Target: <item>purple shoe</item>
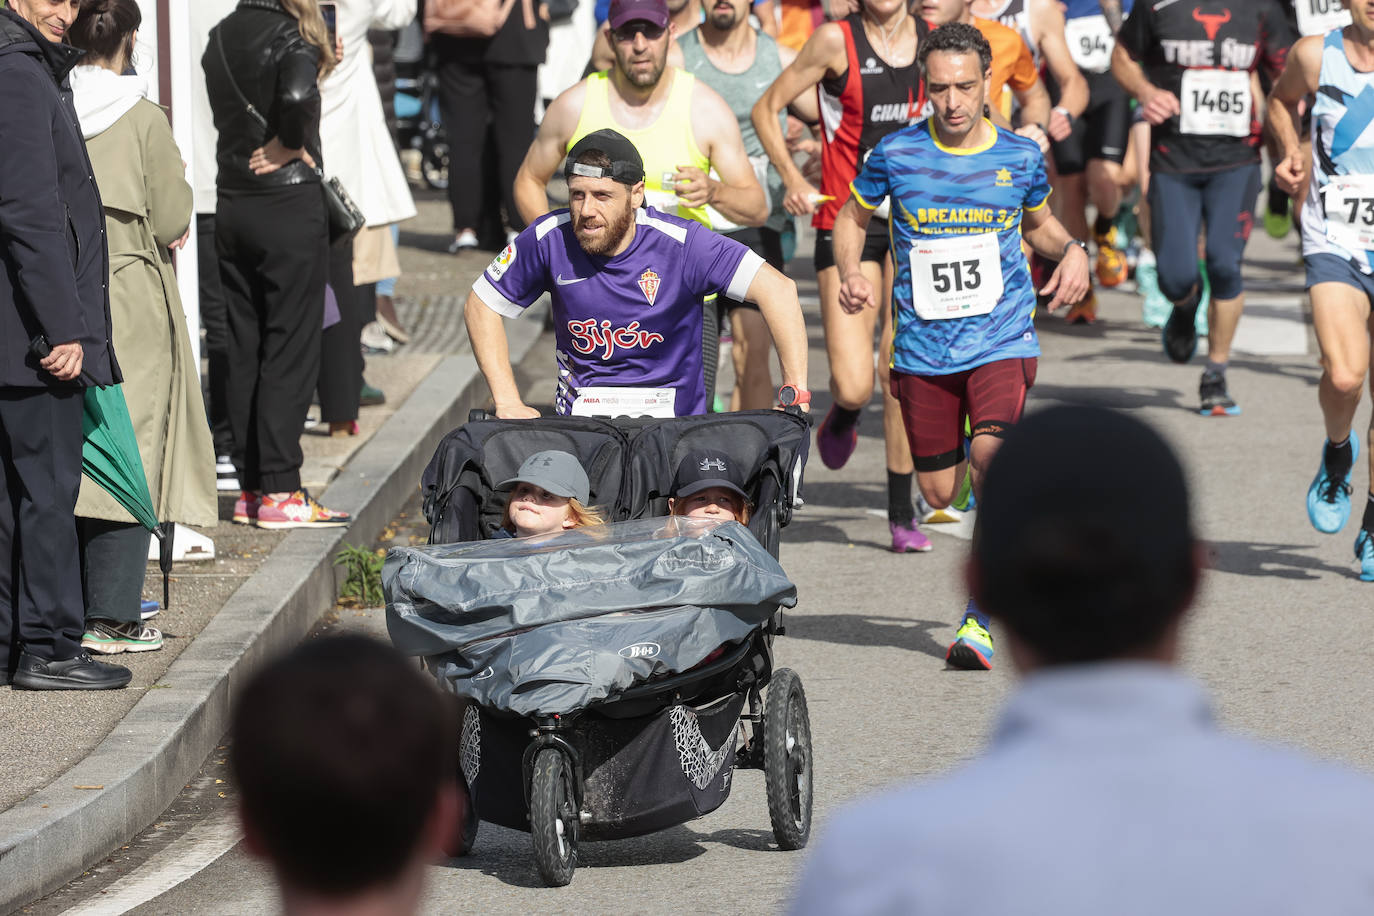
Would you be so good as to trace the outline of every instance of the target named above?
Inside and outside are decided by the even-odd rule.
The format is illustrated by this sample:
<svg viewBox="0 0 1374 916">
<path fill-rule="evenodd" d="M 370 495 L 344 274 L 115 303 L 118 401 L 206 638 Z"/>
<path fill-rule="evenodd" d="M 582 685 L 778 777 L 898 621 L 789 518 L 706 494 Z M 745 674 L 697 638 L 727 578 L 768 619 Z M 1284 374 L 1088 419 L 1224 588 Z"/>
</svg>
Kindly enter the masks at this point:
<svg viewBox="0 0 1374 916">
<path fill-rule="evenodd" d="M 817 429 L 816 440 L 818 452 L 824 465 L 831 470 L 837 470 L 843 467 L 852 455 L 858 443 L 858 421 L 848 433 L 832 433 L 831 426 L 837 408 L 833 404 Z"/>
<path fill-rule="evenodd" d="M 914 552 L 927 552 L 933 550 L 933 544 L 919 529 L 914 521 L 906 525 L 900 525 L 893 523 L 889 523 L 892 539 L 891 551 L 899 553 Z"/>
</svg>

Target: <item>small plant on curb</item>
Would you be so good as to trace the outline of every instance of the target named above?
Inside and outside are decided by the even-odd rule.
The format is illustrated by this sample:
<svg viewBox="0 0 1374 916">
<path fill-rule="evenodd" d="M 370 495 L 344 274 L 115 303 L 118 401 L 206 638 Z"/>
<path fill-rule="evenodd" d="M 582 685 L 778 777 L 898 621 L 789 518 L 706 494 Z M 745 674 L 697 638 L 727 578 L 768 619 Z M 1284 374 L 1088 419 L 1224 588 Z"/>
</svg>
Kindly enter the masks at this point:
<svg viewBox="0 0 1374 916">
<path fill-rule="evenodd" d="M 344 545 L 334 559 L 334 565 L 345 567 L 346 572 L 344 581 L 340 589 L 339 604 L 356 607 L 372 607 L 382 605 L 385 601 L 381 583 L 381 571 L 384 563 L 385 551 L 381 549 L 376 550 L 354 545 Z"/>
</svg>

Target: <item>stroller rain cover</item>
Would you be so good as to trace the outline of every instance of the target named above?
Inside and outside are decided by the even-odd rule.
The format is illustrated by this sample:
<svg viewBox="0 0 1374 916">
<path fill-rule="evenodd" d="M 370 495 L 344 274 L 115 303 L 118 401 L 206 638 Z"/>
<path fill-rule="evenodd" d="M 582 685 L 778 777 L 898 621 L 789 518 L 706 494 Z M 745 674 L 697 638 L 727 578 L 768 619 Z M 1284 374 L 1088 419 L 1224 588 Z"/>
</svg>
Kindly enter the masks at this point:
<svg viewBox="0 0 1374 916">
<path fill-rule="evenodd" d="M 383 572 L 389 634 L 396 647 L 407 654 L 428 656 L 440 682 L 489 710 L 527 716 L 565 714 L 583 709 L 649 679 L 691 669 L 721 645 L 741 642 L 781 607 L 795 607 L 796 591 L 775 559 L 739 523 L 679 518 L 652 518 L 568 531 L 548 538 L 506 539 L 390 549 Z"/>
</svg>

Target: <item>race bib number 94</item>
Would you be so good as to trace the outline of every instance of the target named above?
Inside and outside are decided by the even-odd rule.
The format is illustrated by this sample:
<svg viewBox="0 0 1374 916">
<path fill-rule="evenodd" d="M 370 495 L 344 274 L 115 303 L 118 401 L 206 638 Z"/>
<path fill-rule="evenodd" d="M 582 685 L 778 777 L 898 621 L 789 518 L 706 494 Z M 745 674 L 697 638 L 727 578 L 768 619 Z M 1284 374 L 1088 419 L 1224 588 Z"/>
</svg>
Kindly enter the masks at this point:
<svg viewBox="0 0 1374 916">
<path fill-rule="evenodd" d="M 1099 14 L 1066 20 L 1065 37 L 1073 60 L 1080 69 L 1093 73 L 1105 73 L 1109 69 L 1115 41 L 1109 25 L 1104 15 Z"/>
<path fill-rule="evenodd" d="M 1229 136 L 1240 138 L 1249 137 L 1251 130 L 1251 114 L 1252 100 L 1250 75 L 1247 71 L 1190 69 L 1183 73 L 1179 102 L 1181 107 L 1180 128 L 1184 134 Z"/>
<path fill-rule="evenodd" d="M 990 232 L 977 235 L 918 240 L 910 250 L 914 310 L 924 320 L 938 320 L 976 316 L 991 313 L 1003 296 L 1004 284 L 1001 269 L 1000 245 L 997 233 Z"/>
<path fill-rule="evenodd" d="M 1334 243 L 1351 252 L 1374 251 L 1374 175 L 1350 175 L 1334 177 L 1322 191 L 1327 217 L 1327 237 Z"/>
</svg>

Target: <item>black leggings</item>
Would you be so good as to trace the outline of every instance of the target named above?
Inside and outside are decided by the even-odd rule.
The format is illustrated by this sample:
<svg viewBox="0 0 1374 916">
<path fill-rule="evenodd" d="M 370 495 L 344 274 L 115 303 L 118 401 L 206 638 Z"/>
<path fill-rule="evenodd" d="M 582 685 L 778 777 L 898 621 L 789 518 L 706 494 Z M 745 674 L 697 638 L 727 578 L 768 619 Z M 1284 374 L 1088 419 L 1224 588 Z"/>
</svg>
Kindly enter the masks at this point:
<svg viewBox="0 0 1374 916">
<path fill-rule="evenodd" d="M 300 443 L 302 428 L 318 378 L 328 253 L 327 226 L 320 185 L 313 183 L 248 192 L 220 190 L 216 218 L 216 238 L 220 274 L 226 298 L 229 330 L 229 409 L 234 438 L 233 458 L 243 489 L 282 492 L 299 489 L 303 455 Z"/>
<path fill-rule="evenodd" d="M 439 74 L 441 111 L 449 146 L 449 193 L 454 230 L 480 227 L 483 205 L 483 160 L 489 130 L 494 140 L 499 198 L 486 203 L 504 205 L 508 224 L 517 231 L 525 227 L 514 200 L 514 179 L 535 134 L 533 114 L 537 91 L 537 68 L 533 66 L 495 64 L 444 52 L 447 43 L 440 38 Z"/>
</svg>

